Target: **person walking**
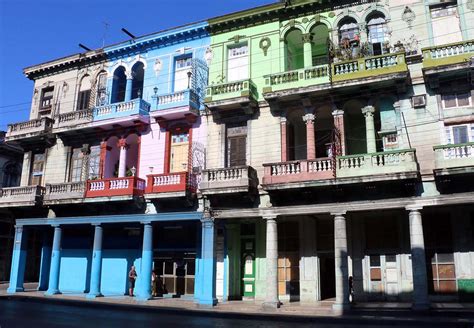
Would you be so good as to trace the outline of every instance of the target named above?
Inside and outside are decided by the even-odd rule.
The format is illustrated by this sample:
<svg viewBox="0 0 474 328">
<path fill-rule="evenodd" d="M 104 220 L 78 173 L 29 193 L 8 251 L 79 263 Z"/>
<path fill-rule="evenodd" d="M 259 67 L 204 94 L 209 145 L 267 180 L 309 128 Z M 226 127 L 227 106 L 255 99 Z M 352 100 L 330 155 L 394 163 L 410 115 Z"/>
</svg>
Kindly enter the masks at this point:
<svg viewBox="0 0 474 328">
<path fill-rule="evenodd" d="M 154 269 L 153 269 L 151 278 L 152 288 L 152 296 L 155 297 L 157 296 L 157 276 Z"/>
<path fill-rule="evenodd" d="M 128 275 L 129 281 L 129 295 L 130 297 L 134 297 L 134 294 L 135 282 L 137 278 L 137 274 L 135 268 L 136 267 L 132 265 Z"/>
</svg>

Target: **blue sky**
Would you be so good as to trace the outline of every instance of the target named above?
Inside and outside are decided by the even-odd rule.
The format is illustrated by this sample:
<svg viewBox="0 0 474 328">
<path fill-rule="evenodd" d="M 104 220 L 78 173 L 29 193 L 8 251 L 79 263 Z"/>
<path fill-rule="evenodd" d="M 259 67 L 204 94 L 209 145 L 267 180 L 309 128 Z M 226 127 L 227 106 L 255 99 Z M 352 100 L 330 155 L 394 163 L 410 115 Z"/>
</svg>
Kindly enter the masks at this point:
<svg viewBox="0 0 474 328">
<path fill-rule="evenodd" d="M 260 5 L 276 2 L 276 0 L 110 0 L 0 0 L 0 130 L 6 130 L 8 123 L 27 120 L 34 84 L 23 75 L 22 68 L 82 51 L 77 44 L 81 43 L 91 48 L 102 48 L 104 36 L 106 46 L 129 38 L 119 30 L 124 27 L 137 36 L 154 32 L 170 27 L 176 26 Z M 104 21 L 109 25 L 106 32 Z"/>
</svg>

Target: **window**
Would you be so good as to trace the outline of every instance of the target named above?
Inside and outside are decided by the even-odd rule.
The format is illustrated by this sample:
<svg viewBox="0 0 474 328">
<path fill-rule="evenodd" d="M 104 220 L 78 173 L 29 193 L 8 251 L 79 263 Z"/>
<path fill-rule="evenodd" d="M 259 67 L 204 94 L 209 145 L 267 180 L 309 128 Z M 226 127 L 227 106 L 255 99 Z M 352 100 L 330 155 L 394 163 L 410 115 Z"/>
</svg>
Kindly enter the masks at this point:
<svg viewBox="0 0 474 328">
<path fill-rule="evenodd" d="M 180 58 L 175 61 L 175 65 L 174 88 L 174 92 L 185 90 L 190 87 L 190 78 L 188 74 L 192 69 L 192 59 L 190 56 L 185 58 Z"/>
<path fill-rule="evenodd" d="M 445 131 L 446 143 L 449 144 L 459 144 L 471 142 L 474 142 L 474 124 L 462 124 L 464 125 L 447 126 Z"/>
<path fill-rule="evenodd" d="M 93 146 L 90 148 L 89 161 L 89 170 L 88 179 L 96 179 L 100 178 L 100 153 L 101 151 L 100 146 L 96 145 L 98 146 Z"/>
<path fill-rule="evenodd" d="M 14 163 L 9 163 L 7 162 L 4 167 L 3 170 L 3 181 L 0 187 L 12 187 L 20 185 L 21 169 L 18 164 Z"/>
<path fill-rule="evenodd" d="M 369 19 L 367 26 L 368 32 L 368 41 L 372 48 L 372 55 L 380 55 L 385 52 L 384 48 L 384 44 L 388 39 L 388 29 L 385 18 L 381 15 L 376 15 Z"/>
<path fill-rule="evenodd" d="M 107 101 L 106 87 L 107 83 L 107 76 L 105 72 L 99 74 L 97 81 L 96 105 L 98 106 L 105 105 Z"/>
<path fill-rule="evenodd" d="M 33 156 L 33 160 L 31 165 L 30 180 L 30 185 L 42 185 L 43 181 L 44 168 L 45 162 L 45 155 L 46 154 L 43 153 L 39 154 L 34 154 Z"/>
<path fill-rule="evenodd" d="M 81 148 L 75 148 L 77 149 L 73 149 L 71 160 L 71 164 L 70 179 L 71 182 L 78 182 L 82 180 L 82 171 L 84 156 Z"/>
<path fill-rule="evenodd" d="M 247 44 L 243 44 L 228 48 L 228 56 L 227 81 L 229 82 L 241 80 L 248 79 L 249 75 L 248 69 L 248 48 Z"/>
<path fill-rule="evenodd" d="M 40 111 L 47 111 L 51 110 L 53 100 L 54 88 L 54 87 L 43 88 L 42 93 L 40 107 Z"/>
<path fill-rule="evenodd" d="M 467 92 L 462 92 L 450 93 L 442 94 L 441 96 L 443 108 L 448 109 L 446 108 L 465 107 L 470 106 L 472 102 L 471 96 L 471 92 L 469 91 L 465 91 Z"/>
<path fill-rule="evenodd" d="M 79 89 L 77 106 L 77 110 L 81 110 L 88 109 L 89 107 L 89 103 L 91 91 L 91 84 L 90 77 L 87 75 L 82 78 L 81 83 Z"/>
<path fill-rule="evenodd" d="M 346 19 L 340 24 L 339 31 L 339 41 L 342 46 L 346 42 L 359 41 L 359 30 L 358 25 L 354 19 Z"/>
<path fill-rule="evenodd" d="M 442 5 L 430 8 L 431 17 L 433 34 L 433 40 L 435 45 L 437 45 L 462 41 L 462 37 L 459 16 L 457 12 L 457 8 L 456 4 L 442 4 Z"/>
<path fill-rule="evenodd" d="M 236 126 L 234 127 L 227 128 L 227 161 L 228 167 L 230 167 L 246 165 L 246 150 L 247 130 L 247 126 Z"/>
<path fill-rule="evenodd" d="M 171 135 L 170 165 L 170 173 L 178 172 L 182 172 L 187 171 L 188 167 L 189 147 L 189 132 L 181 133 L 178 132 Z"/>
</svg>

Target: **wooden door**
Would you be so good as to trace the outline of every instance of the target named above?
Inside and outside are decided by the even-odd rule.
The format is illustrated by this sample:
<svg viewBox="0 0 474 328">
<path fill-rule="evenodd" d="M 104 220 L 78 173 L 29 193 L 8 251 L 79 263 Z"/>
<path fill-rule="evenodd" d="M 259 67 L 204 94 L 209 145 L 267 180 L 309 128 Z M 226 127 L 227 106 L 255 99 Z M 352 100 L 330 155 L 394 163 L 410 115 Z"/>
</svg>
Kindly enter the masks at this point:
<svg viewBox="0 0 474 328">
<path fill-rule="evenodd" d="M 43 154 L 34 154 L 32 163 L 31 167 L 30 180 L 30 185 L 42 185 L 43 181 L 44 168 L 45 162 L 45 155 Z"/>
<path fill-rule="evenodd" d="M 246 136 L 237 136 L 233 137 L 230 137 L 228 141 L 229 145 L 229 167 L 239 166 L 246 165 Z"/>
<path fill-rule="evenodd" d="M 189 133 L 184 133 L 182 134 L 173 134 L 171 137 L 170 165 L 170 171 L 171 173 L 187 171 L 188 167 L 189 147 Z"/>
</svg>

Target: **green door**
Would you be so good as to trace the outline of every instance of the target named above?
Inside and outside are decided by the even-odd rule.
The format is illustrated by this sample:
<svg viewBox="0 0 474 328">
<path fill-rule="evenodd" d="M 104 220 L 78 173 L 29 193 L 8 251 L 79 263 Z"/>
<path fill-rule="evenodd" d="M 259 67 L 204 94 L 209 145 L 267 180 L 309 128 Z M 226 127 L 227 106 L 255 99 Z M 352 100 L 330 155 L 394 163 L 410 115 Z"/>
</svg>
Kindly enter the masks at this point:
<svg viewBox="0 0 474 328">
<path fill-rule="evenodd" d="M 242 285 L 243 297 L 255 297 L 255 239 L 244 238 L 241 240 L 242 250 L 242 260 L 241 264 L 242 268 Z"/>
</svg>

